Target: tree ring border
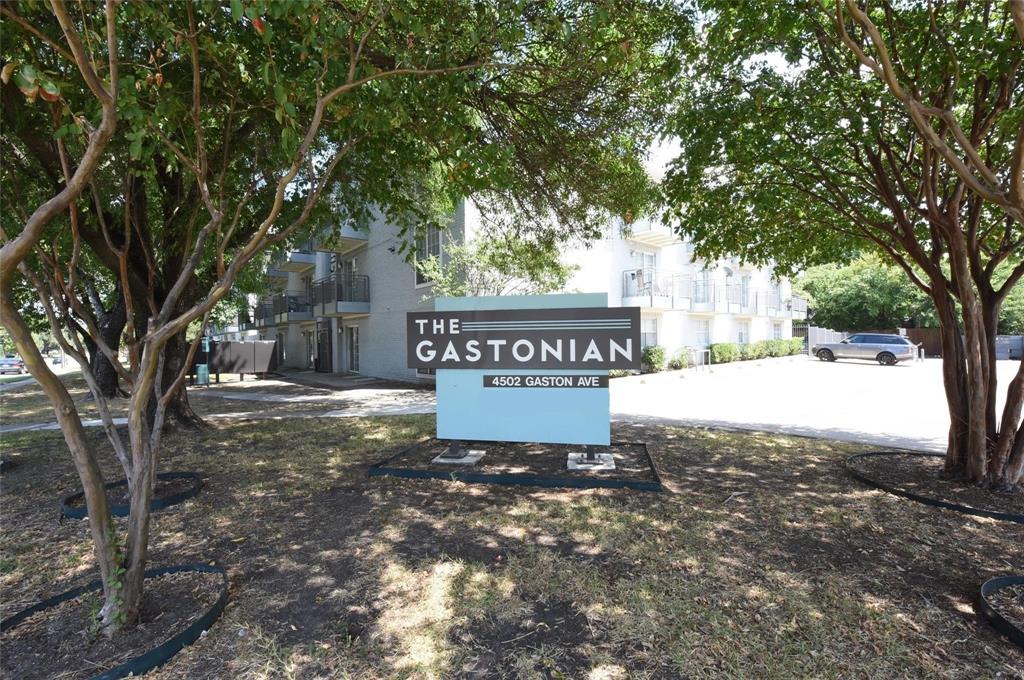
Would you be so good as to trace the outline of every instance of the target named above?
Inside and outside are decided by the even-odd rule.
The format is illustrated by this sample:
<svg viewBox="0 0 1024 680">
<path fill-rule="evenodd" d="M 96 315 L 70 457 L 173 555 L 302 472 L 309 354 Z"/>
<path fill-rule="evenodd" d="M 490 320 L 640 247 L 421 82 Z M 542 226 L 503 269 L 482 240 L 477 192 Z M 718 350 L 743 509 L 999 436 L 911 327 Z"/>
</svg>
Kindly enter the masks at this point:
<svg viewBox="0 0 1024 680">
<path fill-rule="evenodd" d="M 981 616 L 986 621 L 1001 634 L 1019 646 L 1024 650 L 1024 630 L 1004 617 L 990 604 L 987 597 L 996 591 L 1009 586 L 1024 585 L 1024 575 L 1011 575 L 992 578 L 984 582 L 980 588 L 978 603 L 978 612 Z"/>
<path fill-rule="evenodd" d="M 944 458 L 944 454 L 938 453 L 907 451 L 876 451 L 856 454 L 848 457 L 845 461 L 845 468 L 851 476 L 867 485 L 910 500 L 930 506 L 951 510 L 963 514 L 1017 523 L 1024 524 L 1024 514 L 1008 513 L 981 509 L 916 494 L 887 484 L 876 480 L 855 469 L 853 462 L 863 458 L 900 455 L 905 456 L 933 457 Z"/>
<path fill-rule="evenodd" d="M 132 675 L 139 676 L 167 662 L 182 649 L 199 639 L 223 613 L 228 599 L 228 579 L 226 570 L 221 566 L 194 563 L 145 570 L 143 578 L 153 578 L 173 573 L 192 572 L 221 574 L 222 580 L 221 592 L 216 602 L 198 619 L 169 639 L 145 653 L 130 659 L 98 675 L 93 676 L 88 680 L 114 680 Z M 0 632 L 11 630 L 31 616 L 88 592 L 102 589 L 102 581 L 97 580 L 43 600 L 7 618 L 0 622 Z"/>
<path fill-rule="evenodd" d="M 196 472 L 165 472 L 156 474 L 157 479 L 163 480 L 182 479 L 191 479 L 194 483 L 190 488 L 163 498 L 154 498 L 150 504 L 150 512 L 158 511 L 180 503 L 199 494 L 203 487 L 202 477 Z M 88 509 L 84 506 L 72 506 L 71 503 L 84 497 L 84 491 L 80 491 L 63 498 L 61 502 L 61 518 L 83 519 L 88 516 Z M 110 506 L 111 515 L 115 517 L 125 517 L 129 515 L 130 505 L 115 504 Z M 109 489 L 127 485 L 127 480 L 121 480 L 104 484 L 104 489 Z"/>
</svg>

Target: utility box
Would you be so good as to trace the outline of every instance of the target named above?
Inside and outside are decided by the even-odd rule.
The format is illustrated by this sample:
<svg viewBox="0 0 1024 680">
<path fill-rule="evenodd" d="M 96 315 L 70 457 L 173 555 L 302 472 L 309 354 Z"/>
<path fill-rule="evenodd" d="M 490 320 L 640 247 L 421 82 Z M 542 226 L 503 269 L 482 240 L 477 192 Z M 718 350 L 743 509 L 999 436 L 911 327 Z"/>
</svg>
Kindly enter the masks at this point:
<svg viewBox="0 0 1024 680">
<path fill-rule="evenodd" d="M 203 337 L 201 340 L 201 355 L 200 362 L 195 364 L 195 385 L 208 386 L 210 382 L 209 377 L 210 337 Z"/>
</svg>

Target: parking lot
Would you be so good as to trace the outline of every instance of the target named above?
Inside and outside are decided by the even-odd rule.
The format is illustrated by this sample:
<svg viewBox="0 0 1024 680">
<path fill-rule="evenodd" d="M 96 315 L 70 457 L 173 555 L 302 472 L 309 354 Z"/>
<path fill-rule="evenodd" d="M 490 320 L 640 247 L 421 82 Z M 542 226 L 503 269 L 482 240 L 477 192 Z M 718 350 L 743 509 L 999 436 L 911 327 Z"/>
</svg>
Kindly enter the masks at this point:
<svg viewBox="0 0 1024 680">
<path fill-rule="evenodd" d="M 611 380 L 611 406 L 614 419 L 627 420 L 671 421 L 745 429 L 753 429 L 874 443 L 884 446 L 940 451 L 945 450 L 949 419 L 942 385 L 941 360 L 933 359 L 887 367 L 871 362 L 852 361 L 822 362 L 802 356 L 714 366 L 705 371 L 695 369 Z M 999 361 L 1000 410 L 1008 384 L 1020 363 L 1014 361 Z"/>
</svg>

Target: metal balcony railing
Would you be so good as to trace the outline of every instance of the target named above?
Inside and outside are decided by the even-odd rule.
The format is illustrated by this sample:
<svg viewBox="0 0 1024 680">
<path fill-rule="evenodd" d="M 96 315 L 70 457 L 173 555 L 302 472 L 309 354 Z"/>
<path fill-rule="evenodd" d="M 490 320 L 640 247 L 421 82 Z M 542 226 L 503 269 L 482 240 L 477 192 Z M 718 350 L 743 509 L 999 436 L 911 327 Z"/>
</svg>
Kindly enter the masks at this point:
<svg viewBox="0 0 1024 680">
<path fill-rule="evenodd" d="M 284 314 L 310 312 L 310 304 L 308 296 L 304 294 L 285 293 L 274 296 L 273 301 L 273 312 L 275 315 Z"/>
<path fill-rule="evenodd" d="M 274 324 L 274 308 L 272 299 L 268 298 L 264 298 L 255 305 L 253 312 L 253 318 L 257 326 L 264 326 Z"/>
<path fill-rule="evenodd" d="M 741 310 L 753 310 L 756 306 L 756 296 L 749 286 L 737 285 L 726 285 L 726 301 L 733 306 L 739 306 Z"/>
<path fill-rule="evenodd" d="M 662 271 L 652 268 L 639 268 L 622 271 L 623 282 L 622 297 L 654 296 L 663 297 L 673 297 L 679 293 L 683 277 L 678 274 Z"/>
<path fill-rule="evenodd" d="M 336 275 L 315 281 L 312 288 L 312 305 L 328 304 L 336 302 L 369 302 L 369 277 L 365 275 Z"/>
</svg>

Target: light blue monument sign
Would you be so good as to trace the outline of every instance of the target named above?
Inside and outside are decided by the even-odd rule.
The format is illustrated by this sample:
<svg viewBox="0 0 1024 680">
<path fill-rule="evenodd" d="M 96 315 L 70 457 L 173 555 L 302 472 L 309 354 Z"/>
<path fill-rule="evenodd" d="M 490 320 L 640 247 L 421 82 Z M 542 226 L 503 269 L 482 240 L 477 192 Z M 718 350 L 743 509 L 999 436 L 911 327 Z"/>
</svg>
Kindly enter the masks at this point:
<svg viewBox="0 0 1024 680">
<path fill-rule="evenodd" d="M 517 296 L 437 298 L 434 312 L 409 312 L 407 319 L 409 367 L 436 369 L 437 437 L 444 440 L 539 442 L 596 446 L 610 446 L 609 368 L 640 368 L 639 308 L 608 308 L 606 293 Z"/>
</svg>

